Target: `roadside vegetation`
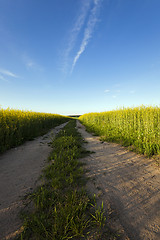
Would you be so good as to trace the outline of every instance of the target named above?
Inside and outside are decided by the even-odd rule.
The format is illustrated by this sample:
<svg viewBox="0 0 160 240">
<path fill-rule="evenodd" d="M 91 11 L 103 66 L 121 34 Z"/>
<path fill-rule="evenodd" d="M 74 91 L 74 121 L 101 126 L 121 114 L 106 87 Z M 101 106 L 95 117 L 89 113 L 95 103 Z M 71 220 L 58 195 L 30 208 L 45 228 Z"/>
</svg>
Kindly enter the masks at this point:
<svg viewBox="0 0 160 240">
<path fill-rule="evenodd" d="M 34 203 L 32 210 L 27 213 L 23 214 L 23 231 L 19 239 L 24 240 L 32 239 L 41 240 L 86 239 L 109 239 L 104 236 L 103 228 L 106 220 L 104 215 L 103 204 L 97 207 L 95 195 L 92 199 L 86 194 L 85 187 L 86 179 L 84 178 L 83 165 L 79 159 L 80 157 L 84 157 L 88 153 L 82 146 L 83 140 L 76 128 L 76 120 L 71 120 L 59 133 L 52 141 L 53 150 L 49 158 L 49 163 L 44 170 L 41 177 L 42 184 L 31 194 L 26 197 L 30 203 Z"/>
<path fill-rule="evenodd" d="M 1 153 L 12 147 L 18 146 L 27 140 L 30 140 L 47 132 L 48 130 L 69 120 L 69 118 L 60 115 L 54 114 L 41 113 L 26 111 L 8 109 L 4 110 L 5 109 L 0 109 L 0 153 Z"/>
<path fill-rule="evenodd" d="M 130 146 L 130 150 L 136 151 L 150 157 L 154 155 L 160 154 L 160 107 L 148 107 L 142 106 L 135 108 L 130 108 L 118 110 L 99 113 L 91 113 L 80 116 L 79 120 L 86 126 L 87 130 L 93 132 L 97 135 L 101 136 L 104 141 L 108 141 L 120 143 L 126 146 Z"/>
</svg>

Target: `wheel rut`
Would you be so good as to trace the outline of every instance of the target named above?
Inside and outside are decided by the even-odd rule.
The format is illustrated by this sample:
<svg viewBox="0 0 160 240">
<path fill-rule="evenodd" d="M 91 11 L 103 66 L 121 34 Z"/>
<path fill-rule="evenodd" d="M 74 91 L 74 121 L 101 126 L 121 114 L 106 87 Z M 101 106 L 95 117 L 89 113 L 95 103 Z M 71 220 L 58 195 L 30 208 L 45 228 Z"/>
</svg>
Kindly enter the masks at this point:
<svg viewBox="0 0 160 240">
<path fill-rule="evenodd" d="M 22 223 L 19 216 L 20 211 L 24 208 L 22 198 L 28 193 L 34 189 L 39 184 L 38 180 L 42 170 L 46 163 L 48 156 L 52 149 L 49 143 L 54 135 L 58 133 L 60 129 L 64 127 L 67 124 L 65 123 L 56 127 L 49 132 L 43 136 L 39 137 L 32 141 L 29 141 L 22 145 L 7 151 L 3 154 L 0 155 L 0 240 L 9 240 L 13 239 L 21 231 L 21 227 Z"/>
<path fill-rule="evenodd" d="M 142 240 L 160 240 L 160 172 L 159 167 L 155 164 L 155 160 L 146 158 L 133 152 L 128 151 L 126 148 L 114 143 L 101 142 L 98 137 L 96 137 L 86 131 L 84 126 L 77 120 L 77 128 L 83 137 L 88 143 L 85 144 L 85 149 L 95 152 L 82 160 L 86 163 L 86 175 L 90 179 L 87 184 L 89 192 L 97 194 L 99 203 L 103 201 L 105 207 L 109 218 L 109 223 L 113 228 L 121 233 L 121 239 Z"/>
</svg>

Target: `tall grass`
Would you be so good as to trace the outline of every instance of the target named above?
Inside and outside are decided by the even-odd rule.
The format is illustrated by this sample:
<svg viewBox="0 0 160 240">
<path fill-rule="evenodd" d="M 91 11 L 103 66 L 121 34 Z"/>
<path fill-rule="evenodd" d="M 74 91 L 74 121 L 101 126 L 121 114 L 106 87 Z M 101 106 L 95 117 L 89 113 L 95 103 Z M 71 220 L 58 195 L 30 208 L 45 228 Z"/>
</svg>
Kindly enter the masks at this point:
<svg viewBox="0 0 160 240">
<path fill-rule="evenodd" d="M 68 120 L 66 119 L 68 118 L 55 114 L 51 114 L 41 113 L 26 111 L 8 109 L 4 110 L 5 109 L 0 109 L 0 153 L 1 153 L 8 149 L 12 147 L 17 146 L 24 142 L 24 141 L 29 140 L 44 133 L 51 128 L 52 128 Z"/>
<path fill-rule="evenodd" d="M 119 142 L 126 146 L 132 146 L 132 148 L 136 150 L 140 153 L 144 154 L 149 157 L 155 154 L 160 154 L 160 107 L 148 107 L 143 106 L 134 108 L 129 108 L 118 110 L 99 113 L 91 113 L 82 115 L 79 119 L 90 131 L 94 132 L 98 135 L 103 136 L 103 139 L 107 141 Z"/>
</svg>

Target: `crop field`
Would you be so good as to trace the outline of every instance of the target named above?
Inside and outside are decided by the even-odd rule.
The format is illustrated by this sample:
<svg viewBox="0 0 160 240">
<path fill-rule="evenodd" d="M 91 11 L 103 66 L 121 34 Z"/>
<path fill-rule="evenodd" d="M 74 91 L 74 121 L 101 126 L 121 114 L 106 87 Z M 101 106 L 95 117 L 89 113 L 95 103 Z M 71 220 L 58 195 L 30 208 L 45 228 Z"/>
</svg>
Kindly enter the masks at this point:
<svg viewBox="0 0 160 240">
<path fill-rule="evenodd" d="M 140 153 L 144 154 L 149 157 L 155 154 L 160 154 L 160 107 L 148 107 L 142 106 L 135 108 L 129 108 L 118 110 L 99 113 L 91 113 L 80 116 L 79 120 L 86 126 L 89 131 L 93 132 L 98 135 L 102 136 L 103 140 L 108 141 L 121 143 L 125 146 L 131 146 L 130 149 L 138 151 Z"/>
<path fill-rule="evenodd" d="M 10 148 L 13 147 L 17 146 L 23 143 L 24 141 L 33 139 L 33 138 L 43 134 L 47 132 L 50 129 L 67 121 L 68 119 L 69 118 L 56 114 L 38 113 L 36 112 L 26 111 L 7 109 L 6 110 L 0 109 L 0 153 L 1 153 Z"/>
<path fill-rule="evenodd" d="M 82 115 L 78 118 L 77 116 L 67 117 L 55 114 L 50 114 L 8 109 L 6 110 L 0 109 L 0 152 L 3 152 L 12 147 L 20 145 L 26 140 L 30 140 L 45 133 L 50 129 L 63 123 L 68 122 L 64 128 L 58 133 L 53 138 L 49 145 L 52 150 L 46 161 L 42 160 L 46 165 L 41 174 L 41 184 L 36 188 L 27 193 L 24 199 L 25 202 L 33 207 L 31 211 L 23 208 L 21 212 L 21 219 L 23 223 L 17 236 L 16 240 L 39 239 L 43 240 L 80 239 L 119 239 L 120 233 L 109 225 L 108 216 L 105 209 L 106 205 L 103 206 L 103 202 L 106 202 L 106 195 L 102 194 L 106 189 L 105 182 L 108 182 L 107 177 L 103 183 L 104 190 L 102 185 L 97 184 L 96 179 L 85 174 L 90 172 L 93 177 L 97 171 L 100 180 L 108 175 L 105 158 L 108 153 L 97 139 L 84 131 L 84 128 L 79 122 L 77 126 L 77 118 L 86 126 L 87 130 L 93 132 L 104 140 L 120 143 L 149 157 L 160 154 L 160 108 L 156 107 L 148 107 L 142 106 L 135 108 L 130 108 L 100 113 L 90 113 Z M 115 176 L 120 172 L 119 167 L 122 164 L 123 171 L 121 171 L 120 179 L 127 171 L 129 178 L 133 179 L 134 175 L 137 177 L 135 169 L 144 176 L 144 171 L 140 170 L 139 159 L 137 167 L 134 161 L 134 168 L 123 162 L 117 158 L 117 150 L 115 150 L 112 163 L 113 168 L 111 182 L 113 185 L 118 184 L 123 185 L 126 193 L 125 183 L 118 179 L 114 183 Z M 155 171 L 148 171 L 148 177 L 144 185 L 145 187 L 148 181 L 157 181 L 156 178 L 152 179 L 155 175 Z M 7 160 L 6 175 L 13 170 L 13 163 L 10 168 Z M 136 196 L 133 195 L 133 204 L 136 205 L 138 200 L 137 193 L 140 190 L 137 188 Z M 88 140 L 89 151 L 83 147 Z M 145 190 L 143 187 L 139 194 L 146 195 Z M 104 171 L 101 171 L 102 167 L 102 161 L 105 165 Z M 90 181 L 89 189 L 87 190 L 87 181 Z M 84 158 L 93 153 L 92 158 Z M 114 197 L 113 192 L 106 192 Z M 133 184 L 128 182 L 127 188 Z M 97 150 L 101 145 L 102 147 L 99 152 Z M 4 217 L 4 219 L 8 224 L 8 220 Z M 87 137 L 91 138 L 90 143 Z M 31 176 L 31 169 L 28 175 Z M 133 193 L 131 186 L 130 193 Z M 36 161 L 36 156 L 32 162 Z M 26 177 L 21 177 L 26 181 Z M 108 149 L 112 148 L 107 145 Z M 158 192 L 155 187 L 154 191 Z M 131 226 L 130 231 L 133 232 Z M 101 158 L 101 163 L 98 159 Z M 89 160 L 92 159 L 92 164 Z M 142 167 L 144 170 L 144 163 Z M 92 169 L 93 164 L 95 168 Z"/>
</svg>

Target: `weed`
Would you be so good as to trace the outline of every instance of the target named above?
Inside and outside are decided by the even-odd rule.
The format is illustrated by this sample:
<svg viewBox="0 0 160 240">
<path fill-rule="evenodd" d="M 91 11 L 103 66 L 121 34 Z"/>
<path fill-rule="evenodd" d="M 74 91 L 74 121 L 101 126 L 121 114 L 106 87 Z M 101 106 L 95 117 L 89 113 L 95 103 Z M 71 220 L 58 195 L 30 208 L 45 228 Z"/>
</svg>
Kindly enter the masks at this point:
<svg viewBox="0 0 160 240">
<path fill-rule="evenodd" d="M 103 201 L 101 205 L 101 206 L 98 207 L 96 201 L 95 196 L 95 194 L 93 199 L 94 201 L 93 205 L 92 203 L 91 206 L 92 206 L 94 210 L 94 214 L 91 214 L 93 220 L 91 221 L 96 224 L 100 230 L 104 227 L 106 221 L 106 217 L 104 216 L 104 212 Z"/>
</svg>

